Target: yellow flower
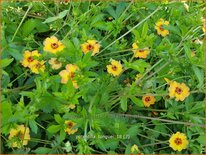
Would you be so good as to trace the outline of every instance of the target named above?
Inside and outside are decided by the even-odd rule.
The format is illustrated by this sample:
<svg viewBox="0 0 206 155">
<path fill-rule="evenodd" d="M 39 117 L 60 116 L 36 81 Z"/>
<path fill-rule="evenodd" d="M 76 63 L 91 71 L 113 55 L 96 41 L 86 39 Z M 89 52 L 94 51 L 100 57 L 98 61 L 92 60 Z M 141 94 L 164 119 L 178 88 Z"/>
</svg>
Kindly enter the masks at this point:
<svg viewBox="0 0 206 155">
<path fill-rule="evenodd" d="M 76 124 L 77 123 L 72 122 L 71 120 L 67 120 L 66 122 L 65 120 L 65 132 L 66 132 L 70 135 L 75 133 L 79 130 L 78 129 L 74 129 L 74 128 Z"/>
<path fill-rule="evenodd" d="M 151 95 L 144 95 L 142 98 L 142 100 L 144 104 L 145 107 L 149 107 L 149 106 L 154 104 L 156 101 L 155 97 Z"/>
<path fill-rule="evenodd" d="M 189 89 L 190 90 L 188 86 L 183 83 L 179 83 L 175 81 L 170 81 L 169 86 L 170 84 L 169 91 L 169 95 L 172 99 L 173 98 L 175 97 L 177 102 L 178 101 L 182 101 L 187 97 L 190 95 Z"/>
<path fill-rule="evenodd" d="M 123 70 L 122 64 L 118 61 L 114 60 L 111 60 L 111 65 L 107 65 L 107 72 L 113 75 L 113 76 L 117 76 L 120 75 Z"/>
<path fill-rule="evenodd" d="M 12 129 L 10 130 L 10 134 L 8 138 L 9 140 L 14 138 L 15 137 L 19 139 L 20 140 L 12 143 L 12 147 L 16 147 L 21 148 L 21 145 L 27 145 L 29 140 L 30 140 L 30 135 L 29 133 L 30 131 L 28 127 L 24 127 L 24 125 L 18 125 L 16 129 Z"/>
<path fill-rule="evenodd" d="M 139 153 L 139 149 L 137 145 L 135 143 L 131 148 L 131 153 Z"/>
<path fill-rule="evenodd" d="M 182 133 L 178 132 L 177 131 L 174 135 L 173 133 L 169 140 L 169 144 L 171 145 L 169 145 L 173 150 L 177 151 L 176 150 L 180 151 L 187 148 L 188 142 L 186 135 Z"/>
<path fill-rule="evenodd" d="M 157 31 L 158 35 L 160 35 L 164 37 L 168 35 L 169 33 L 169 31 L 163 28 L 163 26 L 167 25 L 165 26 L 169 25 L 169 21 L 164 21 L 164 19 L 160 18 L 162 19 L 158 19 L 160 20 L 156 23 L 155 28 Z"/>
<path fill-rule="evenodd" d="M 52 69 L 56 70 L 60 68 L 61 68 L 62 64 L 61 62 L 57 61 L 57 58 L 52 58 L 49 60 L 49 64 L 50 64 Z"/>
<path fill-rule="evenodd" d="M 44 51 L 49 52 L 55 54 L 58 52 L 62 51 L 65 47 L 55 36 L 51 36 L 50 38 L 46 38 L 43 44 L 44 44 Z"/>
<path fill-rule="evenodd" d="M 27 50 L 24 52 L 23 59 L 21 62 L 21 64 L 25 67 L 29 67 L 34 64 L 35 60 L 35 58 L 40 56 L 41 54 L 36 50 L 35 50 L 31 52 Z"/>
<path fill-rule="evenodd" d="M 92 55 L 93 56 L 97 53 L 98 53 L 100 48 L 100 44 L 95 40 L 87 40 L 87 42 L 83 43 L 81 46 L 81 48 L 84 54 L 85 54 L 91 51 L 93 52 Z"/>
<path fill-rule="evenodd" d="M 134 57 L 137 58 L 147 58 L 147 56 L 150 52 L 148 48 L 142 49 L 138 49 L 138 47 L 137 43 L 133 43 L 132 46 L 134 54 Z"/>
<path fill-rule="evenodd" d="M 41 60 L 43 61 L 39 61 L 35 60 L 33 65 L 31 66 L 30 67 L 31 71 L 36 74 L 39 74 L 40 72 L 44 72 L 45 68 L 45 64 L 44 66 L 45 61 Z"/>
<path fill-rule="evenodd" d="M 71 64 L 67 64 L 66 66 L 66 70 L 62 70 L 59 74 L 61 77 L 61 83 L 65 84 L 69 81 L 67 80 L 71 80 L 73 84 L 74 87 L 77 88 L 78 88 L 78 86 L 76 80 L 74 80 L 75 76 L 75 72 L 79 70 L 79 67 L 75 65 Z"/>
</svg>

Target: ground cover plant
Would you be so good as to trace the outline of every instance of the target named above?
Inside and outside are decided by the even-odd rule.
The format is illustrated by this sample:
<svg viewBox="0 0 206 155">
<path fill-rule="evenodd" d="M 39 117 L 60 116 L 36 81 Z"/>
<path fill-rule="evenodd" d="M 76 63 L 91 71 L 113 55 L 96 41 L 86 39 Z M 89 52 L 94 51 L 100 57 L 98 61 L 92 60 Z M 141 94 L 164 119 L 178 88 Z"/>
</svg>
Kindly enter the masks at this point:
<svg viewBox="0 0 206 155">
<path fill-rule="evenodd" d="M 64 154 L 68 153 L 93 154 L 204 154 L 205 138 L 204 130 L 205 116 L 204 112 L 205 84 L 204 80 L 205 60 L 203 39 L 205 30 L 204 25 L 204 16 L 205 5 L 203 1 L 165 1 L 158 2 L 140 1 L 123 1 L 119 2 L 111 1 L 67 1 L 52 1 L 32 2 L 6 1 L 2 2 L 2 27 L 1 34 L 2 44 L 1 70 L 2 74 L 1 87 L 1 104 L 2 120 L 1 127 L 2 153 L 19 154 Z"/>
</svg>

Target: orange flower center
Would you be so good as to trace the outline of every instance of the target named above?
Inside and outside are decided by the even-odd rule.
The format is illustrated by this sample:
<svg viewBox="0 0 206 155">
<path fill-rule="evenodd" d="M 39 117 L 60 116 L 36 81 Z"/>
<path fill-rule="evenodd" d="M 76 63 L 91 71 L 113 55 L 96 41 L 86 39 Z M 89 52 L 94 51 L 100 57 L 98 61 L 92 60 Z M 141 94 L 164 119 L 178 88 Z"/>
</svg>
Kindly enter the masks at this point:
<svg viewBox="0 0 206 155">
<path fill-rule="evenodd" d="M 71 129 L 73 126 L 73 122 L 68 122 L 67 127 Z"/>
<path fill-rule="evenodd" d="M 87 50 L 93 50 L 94 49 L 94 45 L 93 47 L 90 43 L 87 47 Z"/>
<path fill-rule="evenodd" d="M 182 143 L 182 139 L 180 138 L 176 138 L 174 142 L 175 142 L 176 145 L 181 145 Z"/>
<path fill-rule="evenodd" d="M 117 67 L 114 65 L 113 64 L 112 69 L 113 71 L 117 71 Z"/>
<path fill-rule="evenodd" d="M 151 101 L 151 98 L 150 97 L 146 97 L 145 100 L 147 102 Z"/>
<path fill-rule="evenodd" d="M 164 30 L 163 25 L 160 25 L 159 27 L 162 32 Z"/>
<path fill-rule="evenodd" d="M 56 43 L 52 43 L 51 46 L 52 49 L 56 49 L 60 46 Z"/>
<path fill-rule="evenodd" d="M 28 63 L 29 62 L 32 62 L 34 60 L 31 56 L 27 58 Z"/>
<path fill-rule="evenodd" d="M 175 91 L 177 94 L 181 94 L 183 91 L 181 88 L 177 87 L 176 87 Z"/>
</svg>

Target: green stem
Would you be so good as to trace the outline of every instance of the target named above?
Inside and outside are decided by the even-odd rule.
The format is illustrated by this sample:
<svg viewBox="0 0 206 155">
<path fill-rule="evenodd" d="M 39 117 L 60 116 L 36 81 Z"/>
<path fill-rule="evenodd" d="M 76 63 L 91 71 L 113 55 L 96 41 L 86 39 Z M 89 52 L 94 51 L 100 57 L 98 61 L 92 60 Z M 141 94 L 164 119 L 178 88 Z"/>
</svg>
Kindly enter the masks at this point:
<svg viewBox="0 0 206 155">
<path fill-rule="evenodd" d="M 161 59 L 156 63 L 146 72 L 136 81 L 136 85 L 138 86 L 141 81 L 149 72 L 163 61 L 163 59 Z"/>
<path fill-rule="evenodd" d="M 12 81 L 8 84 L 10 85 L 17 80 L 24 75 L 25 75 L 25 72 L 23 73 L 16 78 Z"/>
<path fill-rule="evenodd" d="M 114 115 L 119 115 L 125 117 L 135 118 L 139 118 L 153 120 L 158 120 L 159 121 L 172 123 L 176 124 L 180 124 L 188 126 L 196 126 L 204 128 L 204 125 L 202 124 L 196 124 L 188 122 L 177 121 L 171 120 L 166 119 L 158 118 L 151 117 L 138 115 L 125 114 L 111 113 Z"/>
<path fill-rule="evenodd" d="M 14 39 L 21 26 L 27 15 L 29 11 L 32 7 L 32 3 L 31 3 L 23 17 L 21 21 L 14 34 L 11 41 L 11 43 Z"/>
</svg>

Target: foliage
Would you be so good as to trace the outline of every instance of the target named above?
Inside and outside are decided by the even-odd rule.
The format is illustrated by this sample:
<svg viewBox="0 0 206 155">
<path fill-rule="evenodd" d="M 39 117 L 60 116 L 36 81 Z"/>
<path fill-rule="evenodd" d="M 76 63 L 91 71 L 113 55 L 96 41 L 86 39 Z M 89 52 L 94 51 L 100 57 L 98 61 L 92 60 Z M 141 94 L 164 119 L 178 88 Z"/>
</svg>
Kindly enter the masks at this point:
<svg viewBox="0 0 206 155">
<path fill-rule="evenodd" d="M 107 2 L 100 1 L 68 2 L 60 2 L 47 1 L 43 2 L 2 2 L 2 58 L 1 62 L 2 74 L 2 116 L 1 133 L 3 145 L 3 153 L 58 154 L 68 153 L 93 154 L 101 153 L 114 154 L 130 154 L 132 145 L 136 144 L 142 153 L 177 154 L 203 154 L 205 143 L 204 123 L 205 119 L 204 111 L 205 107 L 204 100 L 205 95 L 204 78 L 205 60 L 203 40 L 204 34 L 202 29 L 203 25 L 204 2 L 160 2 Z M 21 123 L 30 128 L 30 139 L 28 145 L 21 148 L 12 148 L 9 144 L 13 142 L 8 138 L 11 130 Z M 31 51 L 38 50 L 41 54 L 39 60 L 45 60 L 45 71 L 38 74 L 32 73 L 30 69 L 22 66 L 23 53 L 27 50 Z M 164 78 L 186 84 L 190 89 L 190 95 L 183 101 L 177 101 L 169 97 L 168 84 Z M 66 84 L 62 84 L 59 72 L 65 69 L 66 64 L 74 64 L 78 66 L 77 79 L 79 88 L 75 88 L 71 79 Z M 169 147 L 169 140 L 172 134 L 178 131 L 184 133 L 189 141 L 188 147 L 180 152 L 176 151 Z M 65 46 L 64 50 L 55 54 L 44 51 L 44 40 L 51 36 L 56 36 Z M 91 39 L 98 41 L 101 46 L 98 54 L 94 55 L 90 52 L 84 54 L 81 49 L 81 45 Z M 106 66 L 110 64 L 111 58 L 120 62 L 125 70 L 120 75 L 115 77 L 108 73 Z M 146 59 L 133 57 L 132 44 L 137 41 L 140 49 L 147 47 L 151 51 Z M 169 21 L 169 25 L 163 27 L 171 33 L 165 37 L 158 35 L 155 29 L 155 23 L 161 18 Z M 69 136 L 65 131 L 65 120 L 70 120 L 76 123 L 77 132 Z M 156 100 L 155 104 L 149 107 L 145 107 L 141 97 L 147 94 L 155 95 Z M 53 70 L 48 60 L 55 57 L 62 63 L 61 69 Z M 135 80 L 137 73 L 142 75 L 139 79 Z M 75 109 L 70 107 L 75 105 Z"/>
</svg>

